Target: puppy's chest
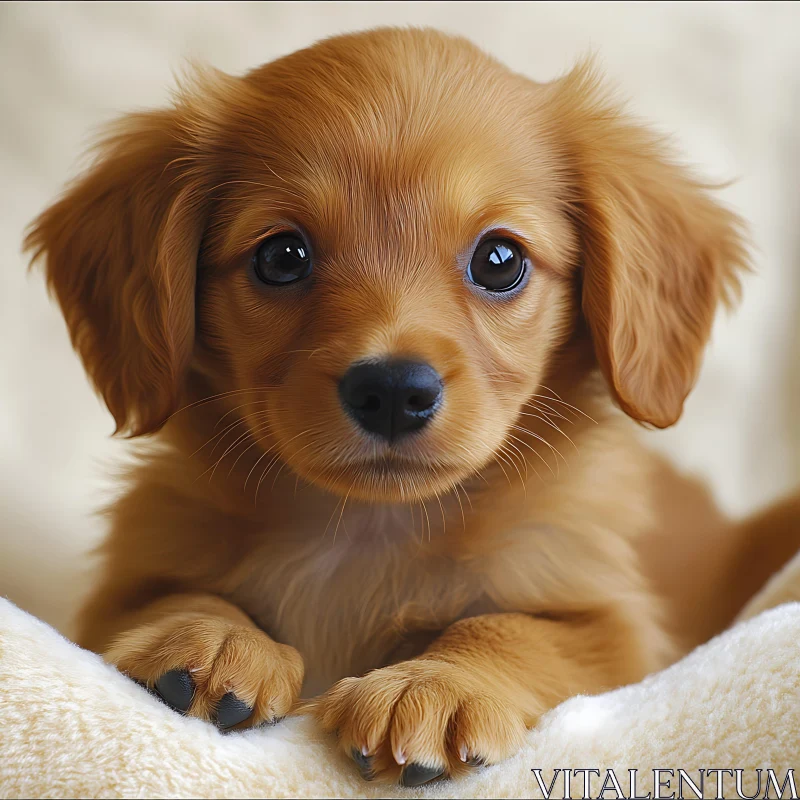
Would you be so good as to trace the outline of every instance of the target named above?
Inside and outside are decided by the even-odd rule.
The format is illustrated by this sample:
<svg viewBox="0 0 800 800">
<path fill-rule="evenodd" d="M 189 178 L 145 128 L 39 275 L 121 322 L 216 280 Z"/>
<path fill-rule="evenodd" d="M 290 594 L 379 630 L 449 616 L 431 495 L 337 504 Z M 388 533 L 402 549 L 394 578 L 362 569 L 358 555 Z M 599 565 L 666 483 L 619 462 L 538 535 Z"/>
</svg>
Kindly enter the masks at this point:
<svg viewBox="0 0 800 800">
<path fill-rule="evenodd" d="M 321 530 L 294 543 L 279 531 L 271 531 L 265 545 L 250 557 L 247 575 L 235 589 L 231 598 L 276 640 L 296 647 L 303 656 L 306 669 L 304 696 L 320 693 L 339 678 L 358 674 L 420 653 L 443 628 L 463 616 L 492 610 L 482 600 L 482 579 L 460 559 L 434 550 L 424 539 L 417 516 L 415 525 L 407 510 L 380 509 L 353 512 L 343 519 L 334 542 L 332 530 Z"/>
</svg>

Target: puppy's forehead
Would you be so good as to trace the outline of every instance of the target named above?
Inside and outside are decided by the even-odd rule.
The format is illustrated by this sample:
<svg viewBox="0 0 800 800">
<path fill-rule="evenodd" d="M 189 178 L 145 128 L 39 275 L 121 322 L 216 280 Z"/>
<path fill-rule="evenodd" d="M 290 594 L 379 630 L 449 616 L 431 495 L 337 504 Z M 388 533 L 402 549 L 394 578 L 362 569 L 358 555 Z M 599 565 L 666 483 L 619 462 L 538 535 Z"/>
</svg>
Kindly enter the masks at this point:
<svg viewBox="0 0 800 800">
<path fill-rule="evenodd" d="M 340 167 L 352 157 L 354 148 L 363 147 L 363 156 L 369 156 L 377 145 L 396 153 L 398 146 L 410 146 L 425 134 L 429 140 L 471 131 L 477 135 L 502 123 L 512 126 L 527 101 L 526 82 L 466 41 L 433 32 L 388 30 L 353 36 L 334 38 L 266 65 L 251 73 L 246 79 L 263 94 L 265 105 L 263 122 L 290 152 L 297 145 L 296 156 L 301 160 L 312 155 L 332 159 Z"/>
<path fill-rule="evenodd" d="M 435 32 L 390 30 L 330 40 L 267 65 L 246 76 L 254 99 L 240 119 L 236 136 L 247 141 L 248 158 L 240 159 L 240 179 L 256 180 L 278 197 L 279 207 L 328 245 L 371 232 L 408 240 L 429 234 L 434 225 L 451 230 L 453 236 L 505 220 L 507 225 L 525 224 L 524 216 L 541 216 L 556 193 L 546 133 L 536 112 L 535 85 L 506 69 L 468 42 Z"/>
</svg>

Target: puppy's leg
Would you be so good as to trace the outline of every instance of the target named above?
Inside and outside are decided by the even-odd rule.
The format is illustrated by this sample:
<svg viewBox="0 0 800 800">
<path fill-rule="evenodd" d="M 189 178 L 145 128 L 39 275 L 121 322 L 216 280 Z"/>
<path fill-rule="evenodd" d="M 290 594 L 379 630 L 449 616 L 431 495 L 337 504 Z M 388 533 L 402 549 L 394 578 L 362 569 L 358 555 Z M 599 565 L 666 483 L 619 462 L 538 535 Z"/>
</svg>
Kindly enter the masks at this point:
<svg viewBox="0 0 800 800">
<path fill-rule="evenodd" d="M 247 727 L 273 721 L 287 714 L 299 695 L 303 678 L 303 660 L 294 648 L 277 643 L 262 631 L 240 610 L 221 598 L 207 594 L 176 594 L 157 599 L 142 609 L 119 618 L 115 627 L 119 631 L 103 651 L 104 658 L 134 679 L 155 690 L 172 707 L 193 716 L 213 721 L 222 729 Z"/>
<path fill-rule="evenodd" d="M 450 626 L 420 657 L 339 682 L 311 706 L 325 730 L 337 731 L 341 745 L 366 777 L 399 778 L 404 786 L 420 785 L 441 775 L 456 774 L 472 765 L 497 762 L 515 753 L 522 745 L 526 730 L 534 725 L 542 713 L 576 693 L 594 693 L 641 678 L 655 666 L 644 642 L 621 615 L 604 611 L 546 619 L 519 613 L 502 613 L 464 619 Z"/>
</svg>

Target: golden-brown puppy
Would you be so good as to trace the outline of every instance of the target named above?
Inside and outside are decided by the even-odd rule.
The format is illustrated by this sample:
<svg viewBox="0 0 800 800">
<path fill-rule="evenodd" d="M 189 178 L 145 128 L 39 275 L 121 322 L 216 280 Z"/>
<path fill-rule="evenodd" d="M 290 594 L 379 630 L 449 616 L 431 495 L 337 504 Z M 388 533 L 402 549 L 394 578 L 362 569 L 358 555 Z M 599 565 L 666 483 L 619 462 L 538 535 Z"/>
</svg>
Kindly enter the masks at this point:
<svg viewBox="0 0 800 800">
<path fill-rule="evenodd" d="M 669 630 L 686 644 L 727 622 L 731 609 L 699 622 L 665 618 L 651 575 L 686 575 L 686 564 L 641 560 L 660 543 L 664 554 L 723 524 L 701 489 L 683 481 L 637 443 L 630 418 L 662 428 L 675 423 L 698 372 L 716 307 L 733 296 L 746 260 L 738 220 L 672 159 L 659 140 L 611 103 L 586 65 L 552 83 L 538 84 L 513 73 L 467 42 L 432 31 L 387 29 L 331 39 L 238 77 L 208 73 L 178 93 L 169 109 L 125 117 L 101 147 L 95 165 L 33 224 L 27 245 L 41 255 L 79 353 L 123 433 L 153 436 L 130 475 L 128 491 L 111 509 L 102 580 L 81 615 L 79 640 L 183 710 L 226 727 L 256 725 L 286 715 L 300 697 L 324 692 L 311 707 L 367 776 L 398 777 L 408 786 L 510 755 L 542 713 L 576 692 L 596 692 L 635 680 L 667 663 L 676 651 Z"/>
</svg>

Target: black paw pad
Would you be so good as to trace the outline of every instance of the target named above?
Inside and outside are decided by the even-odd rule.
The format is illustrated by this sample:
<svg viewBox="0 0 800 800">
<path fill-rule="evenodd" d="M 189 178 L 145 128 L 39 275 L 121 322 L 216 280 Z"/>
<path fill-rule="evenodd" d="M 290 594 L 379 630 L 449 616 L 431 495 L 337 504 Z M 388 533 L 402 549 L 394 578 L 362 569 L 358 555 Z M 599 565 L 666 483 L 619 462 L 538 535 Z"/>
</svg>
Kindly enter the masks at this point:
<svg viewBox="0 0 800 800">
<path fill-rule="evenodd" d="M 372 760 L 370 756 L 364 755 L 361 751 L 354 747 L 351 751 L 351 757 L 356 764 L 362 776 L 366 780 L 374 780 L 374 773 L 372 767 Z"/>
<path fill-rule="evenodd" d="M 189 672 L 185 670 L 172 670 L 159 677 L 155 683 L 155 690 L 166 703 L 176 710 L 185 713 L 190 707 L 194 694 L 195 686 Z"/>
<path fill-rule="evenodd" d="M 438 767 L 430 767 L 415 763 L 411 763 L 403 769 L 400 779 L 400 784 L 405 787 L 415 787 L 429 782 L 441 776 L 444 772 L 444 768 Z"/>
<path fill-rule="evenodd" d="M 219 728 L 224 730 L 232 727 L 242 722 L 251 716 L 253 709 L 243 701 L 236 697 L 232 692 L 227 692 L 219 701 L 216 708 L 216 722 Z"/>
</svg>

